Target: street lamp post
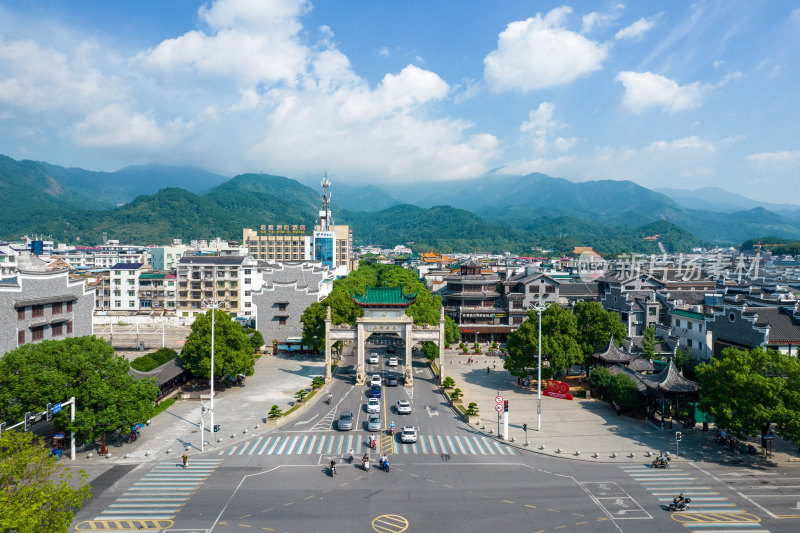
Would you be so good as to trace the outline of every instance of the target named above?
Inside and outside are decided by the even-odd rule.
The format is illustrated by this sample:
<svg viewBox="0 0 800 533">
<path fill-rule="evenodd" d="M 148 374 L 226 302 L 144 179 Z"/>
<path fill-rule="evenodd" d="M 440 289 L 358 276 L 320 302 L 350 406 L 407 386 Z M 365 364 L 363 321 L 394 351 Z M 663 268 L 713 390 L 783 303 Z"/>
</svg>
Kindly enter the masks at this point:
<svg viewBox="0 0 800 533">
<path fill-rule="evenodd" d="M 215 339 L 215 310 L 221 307 L 227 300 L 227 297 L 225 300 L 219 301 L 213 299 L 209 300 L 203 299 L 202 302 L 205 307 L 211 308 L 212 312 L 211 352 L 210 369 L 210 405 L 208 409 L 210 413 L 210 424 L 212 435 L 214 435 L 214 384 L 214 359 L 215 349 L 214 345 Z M 201 436 L 201 450 L 203 446 L 203 439 Z"/>
<path fill-rule="evenodd" d="M 530 309 L 531 309 L 538 313 L 538 364 L 537 387 L 537 432 L 541 431 L 541 352 L 541 332 L 542 312 L 548 308 L 549 303 L 542 303 L 541 300 L 537 303 L 529 304 Z"/>
</svg>

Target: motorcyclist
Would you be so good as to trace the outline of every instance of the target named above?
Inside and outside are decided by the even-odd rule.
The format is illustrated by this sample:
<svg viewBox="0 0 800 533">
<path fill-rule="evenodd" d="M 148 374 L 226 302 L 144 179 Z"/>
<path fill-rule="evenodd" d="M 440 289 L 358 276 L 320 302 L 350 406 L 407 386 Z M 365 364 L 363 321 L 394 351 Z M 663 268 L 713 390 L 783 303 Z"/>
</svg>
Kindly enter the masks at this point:
<svg viewBox="0 0 800 533">
<path fill-rule="evenodd" d="M 367 453 L 365 453 L 361 460 L 362 466 L 364 466 L 367 462 L 368 464 L 369 457 Z"/>
<path fill-rule="evenodd" d="M 332 402 L 332 393 L 329 393 L 327 398 L 328 404 L 331 404 Z"/>
<path fill-rule="evenodd" d="M 352 449 L 350 449 L 348 453 L 347 461 L 352 464 L 354 460 L 354 450 Z"/>
<path fill-rule="evenodd" d="M 330 461 L 330 465 L 331 475 L 335 475 L 336 473 L 336 463 L 335 459 L 333 459 Z"/>
<path fill-rule="evenodd" d="M 373 433 L 369 438 L 370 447 L 374 448 L 372 449 L 376 448 L 377 442 L 376 436 Z"/>
<path fill-rule="evenodd" d="M 379 465 L 383 468 L 388 460 L 388 459 L 386 455 L 387 454 L 383 454 L 381 458 L 380 457 Z"/>
<path fill-rule="evenodd" d="M 389 423 L 389 431 L 393 436 L 395 429 L 395 425 L 393 421 Z"/>
<path fill-rule="evenodd" d="M 673 502 L 676 507 L 678 507 L 684 504 L 685 504 L 685 498 L 682 492 L 681 494 L 680 492 L 679 496 L 674 499 Z"/>
</svg>

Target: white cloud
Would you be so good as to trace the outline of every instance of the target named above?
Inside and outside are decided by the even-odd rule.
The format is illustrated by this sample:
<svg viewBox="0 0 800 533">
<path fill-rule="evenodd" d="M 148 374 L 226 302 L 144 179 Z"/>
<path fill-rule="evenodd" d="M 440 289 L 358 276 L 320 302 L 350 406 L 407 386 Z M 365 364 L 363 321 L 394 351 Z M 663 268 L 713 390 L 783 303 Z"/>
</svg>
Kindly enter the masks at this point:
<svg viewBox="0 0 800 533">
<path fill-rule="evenodd" d="M 139 113 L 133 111 L 125 105 L 112 104 L 89 114 L 73 128 L 73 137 L 78 144 L 94 148 L 127 148 L 136 150 L 155 149 L 160 151 L 168 148 L 180 139 L 191 126 L 184 125 L 181 119 L 176 119 L 161 127 L 151 114 Z"/>
<path fill-rule="evenodd" d="M 615 40 L 630 39 L 640 39 L 648 31 L 653 28 L 660 17 L 660 15 L 648 18 L 641 18 L 630 25 L 618 31 L 615 35 Z"/>
<path fill-rule="evenodd" d="M 800 164 L 800 151 L 782 151 L 778 152 L 761 152 L 748 155 L 745 159 L 749 162 L 757 165 L 768 166 L 774 166 L 781 167 L 792 166 Z"/>
<path fill-rule="evenodd" d="M 673 80 L 650 72 L 641 73 L 629 71 L 624 71 L 619 73 L 615 79 L 623 83 L 625 89 L 622 104 L 630 112 L 638 113 L 652 107 L 657 107 L 672 113 L 698 107 L 704 95 L 711 88 L 698 82 L 681 86 Z"/>
<path fill-rule="evenodd" d="M 596 28 L 604 28 L 609 26 L 622 16 L 622 12 L 625 8 L 625 4 L 618 4 L 609 12 L 591 12 L 582 16 L 582 22 L 581 33 L 588 33 L 592 31 Z"/>
<path fill-rule="evenodd" d="M 551 149 L 555 149 L 559 151 L 566 151 L 576 144 L 578 139 L 574 137 L 568 138 L 560 137 L 552 138 L 555 132 L 566 127 L 566 125 L 554 118 L 555 105 L 548 102 L 541 102 L 537 109 L 529 111 L 528 120 L 521 125 L 519 129 L 521 133 L 525 134 L 529 137 L 533 148 L 539 152 L 545 152 Z"/>
<path fill-rule="evenodd" d="M 385 47 L 381 47 L 378 51 L 378 54 L 383 57 L 389 57 L 390 55 L 390 53 L 387 47 L 383 46 Z"/>
<path fill-rule="evenodd" d="M 653 142 L 643 150 L 650 152 L 662 152 L 682 150 L 700 150 L 710 152 L 716 151 L 716 147 L 713 143 L 695 136 L 692 136 L 668 141 L 661 140 Z"/>
<path fill-rule="evenodd" d="M 608 54 L 606 46 L 563 28 L 564 19 L 572 10 L 568 7 L 560 7 L 550 11 L 543 19 L 539 13 L 535 17 L 510 23 L 499 36 L 497 49 L 489 53 L 484 60 L 484 76 L 490 87 L 497 92 L 512 90 L 527 91 L 570 83 L 579 77 L 600 69 Z"/>
</svg>

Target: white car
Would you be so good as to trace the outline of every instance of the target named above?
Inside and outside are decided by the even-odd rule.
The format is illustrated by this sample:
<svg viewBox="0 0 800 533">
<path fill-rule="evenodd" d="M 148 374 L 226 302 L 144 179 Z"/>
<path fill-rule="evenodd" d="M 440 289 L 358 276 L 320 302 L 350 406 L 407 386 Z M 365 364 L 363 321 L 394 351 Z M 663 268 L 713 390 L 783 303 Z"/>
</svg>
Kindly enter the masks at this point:
<svg viewBox="0 0 800 533">
<path fill-rule="evenodd" d="M 398 414 L 411 414 L 411 409 L 410 402 L 407 400 L 398 400 L 396 403 L 396 409 Z"/>
<path fill-rule="evenodd" d="M 370 354 L 369 359 L 369 363 L 371 364 L 375 364 L 379 363 L 379 356 L 378 354 L 373 352 L 373 353 Z"/>
<path fill-rule="evenodd" d="M 401 442 L 406 443 L 417 443 L 417 432 L 414 426 L 403 426 L 401 434 Z"/>
<path fill-rule="evenodd" d="M 380 400 L 377 398 L 370 398 L 368 401 L 367 408 L 367 412 L 370 413 L 379 413 L 380 411 Z"/>
<path fill-rule="evenodd" d="M 378 385 L 378 386 L 382 385 L 382 378 L 381 376 L 376 374 L 377 375 L 373 375 L 371 379 L 370 386 Z"/>
<path fill-rule="evenodd" d="M 398 358 L 396 357 L 390 357 L 388 361 L 388 366 L 398 366 Z"/>
</svg>

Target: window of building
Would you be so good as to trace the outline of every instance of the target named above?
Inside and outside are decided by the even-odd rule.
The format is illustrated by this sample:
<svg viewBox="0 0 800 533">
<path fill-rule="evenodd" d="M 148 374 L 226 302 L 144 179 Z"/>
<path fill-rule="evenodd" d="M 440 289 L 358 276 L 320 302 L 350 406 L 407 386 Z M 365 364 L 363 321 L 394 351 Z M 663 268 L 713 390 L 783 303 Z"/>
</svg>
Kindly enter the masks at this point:
<svg viewBox="0 0 800 533">
<path fill-rule="evenodd" d="M 692 327 L 692 323 L 688 321 L 687 322 L 687 328 L 688 330 L 692 330 L 693 329 Z"/>
<path fill-rule="evenodd" d="M 284 302 L 278 302 L 277 305 L 279 311 L 286 311 L 288 306 L 288 303 Z"/>
<path fill-rule="evenodd" d="M 244 306 L 247 308 L 251 307 L 251 302 L 247 301 L 249 302 L 245 302 Z"/>
<path fill-rule="evenodd" d="M 23 307 L 24 308 L 20 308 L 17 310 L 18 316 L 18 320 L 24 320 L 25 318 L 25 308 Z"/>
<path fill-rule="evenodd" d="M 251 270 L 249 269 L 245 269 L 244 272 L 245 275 L 249 275 L 251 274 Z"/>
<path fill-rule="evenodd" d="M 44 337 L 44 328 L 42 327 L 34 327 L 36 328 L 32 328 L 32 340 L 35 341 L 42 340 Z"/>
<path fill-rule="evenodd" d="M 54 337 L 61 336 L 63 327 L 62 324 L 58 323 L 60 324 L 54 324 L 52 327 L 52 337 Z"/>
<path fill-rule="evenodd" d="M 681 327 L 680 320 L 681 319 L 676 319 L 675 322 L 675 327 L 679 328 Z"/>
<path fill-rule="evenodd" d="M 44 306 L 42 305 L 35 305 L 33 306 L 32 307 L 32 317 L 36 318 L 39 317 L 43 317 L 44 315 Z"/>
<path fill-rule="evenodd" d="M 115 307 L 121 307 L 121 302 L 119 301 L 115 301 Z"/>
<path fill-rule="evenodd" d="M 551 294 L 555 293 L 555 287 L 549 285 L 545 287 L 545 293 Z"/>
<path fill-rule="evenodd" d="M 54 303 L 51 305 L 52 311 L 52 315 L 62 314 L 63 307 L 61 302 L 56 302 L 58 303 Z"/>
<path fill-rule="evenodd" d="M 68 321 L 66 324 L 66 333 L 68 334 L 72 334 L 73 330 L 73 325 L 72 321 Z"/>
<path fill-rule="evenodd" d="M 117 270 L 119 271 L 115 271 L 115 275 L 118 276 L 122 275 L 121 274 L 121 271 Z"/>
<path fill-rule="evenodd" d="M 21 345 L 25 344 L 25 332 L 24 330 L 20 330 L 19 332 L 18 330 L 18 345 Z"/>
<path fill-rule="evenodd" d="M 692 346 L 692 339 L 687 339 L 687 346 L 691 348 Z"/>
<path fill-rule="evenodd" d="M 514 317 L 513 320 L 513 324 L 522 324 L 524 320 L 524 318 L 522 317 Z"/>
<path fill-rule="evenodd" d="M 247 284 L 251 284 L 251 278 L 245 278 L 244 283 Z"/>
<path fill-rule="evenodd" d="M 698 325 L 698 331 L 701 332 L 702 332 L 703 328 L 703 324 L 701 323 L 699 324 Z"/>
<path fill-rule="evenodd" d="M 702 350 L 703 346 L 703 343 L 702 342 L 698 342 L 698 350 Z"/>
<path fill-rule="evenodd" d="M 286 320 L 288 319 L 284 316 L 280 316 L 282 317 L 278 317 L 277 316 L 279 325 L 286 325 Z"/>
<path fill-rule="evenodd" d="M 537 285 L 532 285 L 528 287 L 528 292 L 534 294 L 538 294 L 539 292 L 539 286 Z"/>
</svg>

